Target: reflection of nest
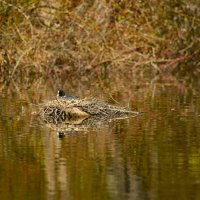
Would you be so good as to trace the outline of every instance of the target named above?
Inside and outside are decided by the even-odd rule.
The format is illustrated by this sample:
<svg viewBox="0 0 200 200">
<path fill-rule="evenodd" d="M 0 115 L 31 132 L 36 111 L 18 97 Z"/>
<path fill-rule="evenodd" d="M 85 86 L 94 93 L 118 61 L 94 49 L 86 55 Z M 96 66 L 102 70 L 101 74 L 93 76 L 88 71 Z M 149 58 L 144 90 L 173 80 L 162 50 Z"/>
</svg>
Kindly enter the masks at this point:
<svg viewBox="0 0 200 200">
<path fill-rule="evenodd" d="M 106 104 L 93 99 L 92 100 L 84 99 L 75 99 L 71 100 L 65 99 L 61 99 L 59 100 L 54 100 L 46 103 L 42 105 L 40 110 L 40 114 L 43 120 L 52 128 L 58 130 L 62 133 L 68 131 L 84 131 L 92 128 L 97 128 L 108 123 L 109 119 L 117 118 L 122 117 L 126 117 L 130 115 L 135 115 L 139 113 L 131 111 L 124 108 Z"/>
<path fill-rule="evenodd" d="M 41 114 L 43 115 L 41 115 L 43 119 L 46 123 L 50 123 L 57 124 L 62 122 L 66 120 L 67 116 L 65 111 L 62 110 L 58 107 L 54 106 L 48 107 L 50 106 L 44 106 L 41 111 L 42 111 Z"/>
</svg>

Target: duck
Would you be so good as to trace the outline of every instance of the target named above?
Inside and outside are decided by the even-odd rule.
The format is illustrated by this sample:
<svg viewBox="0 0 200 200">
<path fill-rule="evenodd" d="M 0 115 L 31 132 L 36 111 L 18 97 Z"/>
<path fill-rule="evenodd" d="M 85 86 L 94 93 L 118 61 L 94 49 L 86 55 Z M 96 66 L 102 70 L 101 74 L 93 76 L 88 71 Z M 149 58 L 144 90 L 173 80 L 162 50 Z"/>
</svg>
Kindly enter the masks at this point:
<svg viewBox="0 0 200 200">
<path fill-rule="evenodd" d="M 58 90 L 57 95 L 58 100 L 60 98 L 69 100 L 73 100 L 78 99 L 78 97 L 69 95 L 66 95 L 64 91 L 62 90 Z"/>
</svg>

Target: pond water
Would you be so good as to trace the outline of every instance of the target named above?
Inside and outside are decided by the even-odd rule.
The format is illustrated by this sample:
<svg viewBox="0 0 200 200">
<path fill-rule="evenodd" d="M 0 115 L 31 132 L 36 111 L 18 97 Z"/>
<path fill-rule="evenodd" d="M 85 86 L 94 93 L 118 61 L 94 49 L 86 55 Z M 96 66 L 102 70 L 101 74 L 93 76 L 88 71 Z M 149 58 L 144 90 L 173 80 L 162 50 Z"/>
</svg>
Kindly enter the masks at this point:
<svg viewBox="0 0 200 200">
<path fill-rule="evenodd" d="M 40 122 L 36 116 L 31 113 L 35 111 L 31 106 L 42 99 L 29 93 L 29 99 L 21 94 L 9 93 L 5 90 L 0 96 L 0 187 L 1 199 L 20 199 L 71 199 L 76 200 L 113 199 L 117 200 L 128 199 L 140 200 L 151 199 L 200 199 L 200 96 L 190 91 L 171 86 L 157 86 L 148 90 L 133 91 L 135 96 L 129 103 L 132 108 L 142 112 L 139 116 L 132 118 L 112 121 L 89 131 L 67 133 L 62 139 L 57 136 L 57 132 L 47 125 Z M 116 100 L 121 102 L 120 98 Z"/>
</svg>

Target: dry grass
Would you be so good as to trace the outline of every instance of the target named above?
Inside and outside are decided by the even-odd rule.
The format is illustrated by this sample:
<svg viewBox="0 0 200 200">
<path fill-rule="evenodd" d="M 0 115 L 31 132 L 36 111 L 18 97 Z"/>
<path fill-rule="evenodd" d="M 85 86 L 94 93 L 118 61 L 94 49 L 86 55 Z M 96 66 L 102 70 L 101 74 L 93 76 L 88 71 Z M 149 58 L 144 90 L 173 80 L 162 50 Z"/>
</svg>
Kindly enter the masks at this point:
<svg viewBox="0 0 200 200">
<path fill-rule="evenodd" d="M 132 79 L 136 75 L 144 76 L 149 73 L 154 77 L 160 74 L 166 75 L 172 72 L 181 75 L 195 77 L 199 75 L 199 68 L 200 63 L 198 57 L 200 53 L 199 42 L 199 28 L 200 21 L 199 10 L 200 6 L 198 2 L 189 2 L 182 0 L 165 0 L 161 2 L 159 0 L 143 1 L 133 0 L 95 0 L 75 1 L 63 0 L 58 1 L 50 0 L 46 1 L 38 0 L 0 0 L 0 75 L 1 73 L 0 82 L 4 83 L 8 83 L 12 80 L 19 82 L 26 80 L 31 81 L 40 77 L 47 77 L 51 76 L 55 79 L 65 79 L 70 76 L 78 77 L 86 75 L 87 78 L 100 76 L 104 78 L 111 77 L 121 80 L 123 77 Z"/>
</svg>

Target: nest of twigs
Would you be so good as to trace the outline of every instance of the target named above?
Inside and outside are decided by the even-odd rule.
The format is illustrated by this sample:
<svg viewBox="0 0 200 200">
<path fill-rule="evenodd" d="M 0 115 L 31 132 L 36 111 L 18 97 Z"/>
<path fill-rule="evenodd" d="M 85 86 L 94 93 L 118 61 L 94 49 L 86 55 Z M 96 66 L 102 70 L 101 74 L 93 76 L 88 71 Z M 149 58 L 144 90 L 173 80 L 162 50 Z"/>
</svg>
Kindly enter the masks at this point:
<svg viewBox="0 0 200 200">
<path fill-rule="evenodd" d="M 66 99 L 62 98 L 64 99 L 59 99 L 51 101 L 48 102 L 43 104 L 40 109 L 40 113 L 42 117 L 46 122 L 51 123 L 61 123 L 65 121 L 69 121 L 68 122 L 76 120 L 79 118 L 83 118 L 85 119 L 90 117 L 94 117 L 100 119 L 108 119 L 126 116 L 129 115 L 137 115 L 138 113 L 139 112 L 132 111 L 122 107 L 107 104 L 103 102 L 101 102 L 95 99 L 76 99 L 70 100 Z"/>
</svg>

